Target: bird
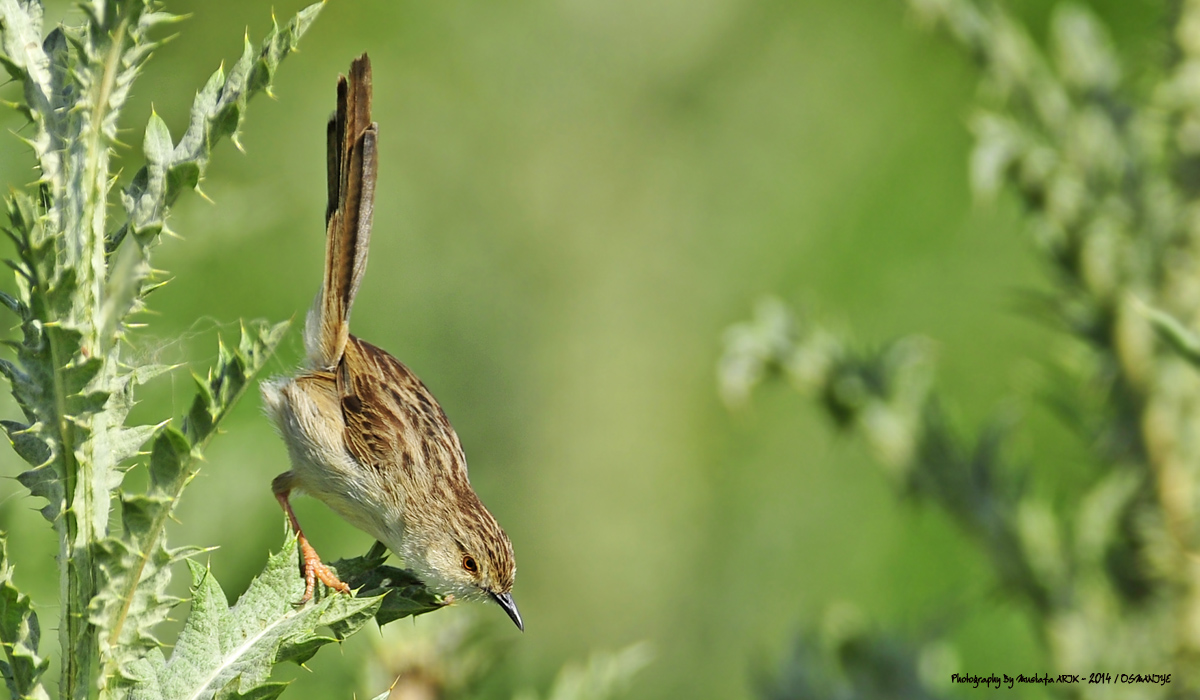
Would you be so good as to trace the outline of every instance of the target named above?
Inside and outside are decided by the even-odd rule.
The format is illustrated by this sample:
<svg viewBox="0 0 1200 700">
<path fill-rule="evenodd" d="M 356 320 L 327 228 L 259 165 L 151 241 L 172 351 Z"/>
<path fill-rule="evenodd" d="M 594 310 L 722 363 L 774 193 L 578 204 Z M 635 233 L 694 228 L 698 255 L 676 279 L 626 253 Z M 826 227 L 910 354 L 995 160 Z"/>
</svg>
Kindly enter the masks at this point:
<svg viewBox="0 0 1200 700">
<path fill-rule="evenodd" d="M 273 479 L 272 490 L 297 538 L 306 586 L 301 605 L 312 599 L 317 581 L 339 592 L 349 593 L 349 587 L 322 561 L 305 536 L 290 503 L 294 491 L 313 495 L 350 523 L 379 540 L 433 591 L 459 599 L 491 599 L 523 630 L 524 624 L 512 594 L 516 568 L 512 542 L 473 490 L 460 440 L 433 394 L 411 370 L 386 351 L 349 333 L 351 309 L 366 269 L 378 165 L 378 125 L 371 121 L 372 77 L 370 57 L 364 52 L 337 81 L 337 109 L 327 123 L 327 187 L 325 268 L 321 288 L 307 316 L 304 335 L 307 360 L 294 376 L 274 378 L 261 384 L 264 406 L 287 446 L 292 468 Z"/>
</svg>

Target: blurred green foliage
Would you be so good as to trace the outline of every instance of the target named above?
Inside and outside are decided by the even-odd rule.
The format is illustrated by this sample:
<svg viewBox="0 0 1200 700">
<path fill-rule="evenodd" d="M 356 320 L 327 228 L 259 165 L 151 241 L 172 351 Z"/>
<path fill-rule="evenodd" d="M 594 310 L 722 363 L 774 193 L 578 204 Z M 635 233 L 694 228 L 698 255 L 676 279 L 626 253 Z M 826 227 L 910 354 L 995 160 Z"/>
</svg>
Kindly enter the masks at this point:
<svg viewBox="0 0 1200 700">
<path fill-rule="evenodd" d="M 958 614 L 952 636 L 963 667 L 982 671 L 1031 668 L 1043 660 L 1022 611 L 996 596 L 988 563 L 943 516 L 898 506 L 862 446 L 829 435 L 815 409 L 785 390 L 762 391 L 750 412 L 730 417 L 717 399 L 713 374 L 720 332 L 765 291 L 800 300 L 850 322 L 868 344 L 916 331 L 937 340 L 947 410 L 969 425 L 984 419 L 1002 397 L 1040 392 L 1051 332 L 1013 311 L 1025 289 L 1046 289 L 1010 201 L 973 211 L 965 179 L 975 75 L 955 49 L 916 30 L 904 5 L 893 0 L 704 0 L 445 2 L 331 0 L 276 84 L 277 102 L 259 102 L 240 139 L 249 159 L 222 145 L 202 187 L 214 203 L 185 196 L 157 261 L 174 279 L 148 299 L 155 327 L 135 348 L 162 361 L 212 365 L 213 335 L 245 318 L 282 319 L 304 312 L 318 286 L 322 253 L 323 137 L 331 81 L 352 55 L 372 53 L 382 159 L 374 245 L 353 331 L 392 351 L 432 386 L 463 440 L 476 488 L 512 536 L 520 564 L 516 593 L 529 631 L 495 631 L 504 658 L 479 696 L 511 697 L 513 688 L 549 688 L 564 660 L 649 638 L 657 657 L 636 681 L 639 696 L 747 698 L 756 693 L 750 669 L 783 656 L 797 627 L 832 601 L 852 598 L 870 617 L 903 629 L 948 608 Z M 232 414 L 179 511 L 171 541 L 220 546 L 206 558 L 231 597 L 244 588 L 284 537 L 283 520 L 268 487 L 288 457 L 252 399 Z M 192 15 L 176 40 L 159 49 L 125 112 L 129 124 L 144 124 L 151 96 L 172 133 L 182 133 L 195 88 L 219 61 L 237 57 L 242 41 L 229 27 L 265 31 L 264 2 L 192 1 L 169 6 Z M 52 536 L 14 482 L 0 505 L 17 582 L 43 610 L 56 602 Z M 315 658 L 289 697 L 373 697 L 382 681 L 364 669 L 388 651 L 367 633 Z M 1029 401 L 1025 433 L 1047 473 L 1034 486 L 1046 500 L 1065 499 L 1087 481 L 1086 453 L 1044 405 Z M 1166 53 L 1163 3 L 1144 0 L 1093 2 L 1123 55 L 1154 58 Z M 366 552 L 369 539 L 313 501 L 296 505 L 318 550 L 332 559 Z M 190 379 L 182 370 L 149 387 L 134 415 L 178 414 L 190 398 Z M 32 157 L 16 139 L 2 139 L 0 176 L 14 183 L 31 179 Z M 1048 32 L 1049 4 L 1026 0 L 1010 4 L 1039 40 Z M 392 627 L 395 634 L 474 613 L 465 606 Z M 283 374 L 299 360 L 302 342 L 293 334 L 274 369 Z M 141 165 L 130 150 L 115 153 L 129 176 Z M 291 0 L 273 6 L 285 18 L 305 3 Z M 17 457 L 3 453 L 4 475 L 19 473 Z M 4 113 L 1 124 L 16 129 L 21 119 Z"/>
<path fill-rule="evenodd" d="M 797 323 L 779 301 L 766 300 L 751 321 L 731 327 L 719 371 L 725 400 L 740 404 L 767 375 L 787 377 L 796 388 L 814 395 L 836 426 L 861 432 L 900 491 L 936 506 L 958 524 L 993 565 L 997 589 L 1025 609 L 1044 657 L 1030 677 L 1084 679 L 1055 693 L 1067 697 L 1192 697 L 1200 687 L 1194 664 L 1200 657 L 1200 581 L 1195 564 L 1199 535 L 1196 427 L 1200 402 L 1200 337 L 1192 330 L 1200 319 L 1200 287 L 1196 285 L 1200 238 L 1195 173 L 1200 147 L 1200 1 L 1174 4 L 1163 27 L 1168 47 L 1153 61 L 1130 62 L 1115 51 L 1106 27 L 1086 7 L 1069 2 L 1056 5 L 1043 47 L 1001 4 L 982 0 L 911 0 L 915 13 L 953 38 L 981 67 L 980 106 L 970 120 L 976 141 L 969 165 L 975 195 L 990 200 L 1006 189 L 1016 195 L 1052 286 L 1027 293 L 1026 308 L 1057 332 L 1041 383 L 1042 400 L 1077 437 L 1087 475 L 1077 489 L 1051 499 L 1037 485 L 1058 470 L 1036 449 L 1015 466 L 1008 453 L 1013 421 L 1000 420 L 965 438 L 946 416 L 942 399 L 930 390 L 933 360 L 929 342 L 910 337 L 865 351 L 807 318 Z M 918 674 L 916 656 L 905 662 L 876 637 L 826 635 L 822 642 L 838 651 L 823 665 L 807 637 L 785 666 L 780 697 L 873 697 L 891 685 L 907 687 Z M 841 672 L 833 691 L 815 690 L 808 678 L 829 665 Z M 946 685 L 944 671 L 924 684 L 935 694 Z M 1132 671 L 1149 677 L 1126 682 Z"/>
</svg>

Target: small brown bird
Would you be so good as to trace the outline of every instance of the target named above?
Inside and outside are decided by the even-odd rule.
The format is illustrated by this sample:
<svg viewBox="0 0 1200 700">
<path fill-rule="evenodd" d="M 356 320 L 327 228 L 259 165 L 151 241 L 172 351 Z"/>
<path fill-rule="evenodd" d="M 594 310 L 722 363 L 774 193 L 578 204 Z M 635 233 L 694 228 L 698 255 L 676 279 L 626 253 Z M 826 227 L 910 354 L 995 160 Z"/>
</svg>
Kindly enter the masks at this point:
<svg viewBox="0 0 1200 700">
<path fill-rule="evenodd" d="M 307 364 L 295 377 L 275 379 L 262 385 L 263 402 L 288 446 L 292 469 L 273 479 L 273 490 L 296 532 L 303 559 L 306 589 L 302 603 L 312 598 L 316 580 L 341 592 L 350 590 L 324 565 L 305 537 L 288 500 L 292 491 L 301 490 L 318 498 L 352 524 L 381 541 L 434 590 L 461 598 L 491 597 L 522 630 L 524 626 L 511 593 L 516 571 L 511 541 L 471 488 L 465 458 L 457 435 L 433 395 L 409 369 L 386 352 L 348 333 L 351 308 L 366 267 L 377 167 L 377 125 L 371 121 L 371 67 L 366 53 L 352 62 L 349 77 L 338 77 L 337 110 L 327 125 L 328 203 L 326 213 L 326 257 L 323 286 L 307 317 L 305 332 Z"/>
</svg>

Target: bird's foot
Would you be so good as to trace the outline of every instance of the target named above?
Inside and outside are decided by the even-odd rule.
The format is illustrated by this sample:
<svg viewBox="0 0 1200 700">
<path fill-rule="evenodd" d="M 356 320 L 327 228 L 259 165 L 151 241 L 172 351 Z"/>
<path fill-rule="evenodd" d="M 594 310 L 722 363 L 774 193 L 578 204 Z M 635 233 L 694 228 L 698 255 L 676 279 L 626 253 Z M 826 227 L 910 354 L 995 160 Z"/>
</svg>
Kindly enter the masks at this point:
<svg viewBox="0 0 1200 700">
<path fill-rule="evenodd" d="M 350 587 L 339 579 L 333 570 L 323 563 L 313 547 L 312 547 L 302 535 L 298 540 L 303 560 L 303 568 L 306 586 L 304 597 L 296 605 L 303 605 L 313 598 L 316 581 L 319 580 L 328 587 L 342 593 L 350 594 Z"/>
</svg>

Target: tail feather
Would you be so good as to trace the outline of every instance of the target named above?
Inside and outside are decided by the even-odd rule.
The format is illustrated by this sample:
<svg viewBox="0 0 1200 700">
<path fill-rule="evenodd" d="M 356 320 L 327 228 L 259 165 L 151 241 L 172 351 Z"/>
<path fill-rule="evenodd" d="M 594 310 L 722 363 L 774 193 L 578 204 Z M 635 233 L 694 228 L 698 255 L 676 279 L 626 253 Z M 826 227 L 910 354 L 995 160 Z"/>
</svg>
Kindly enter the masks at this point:
<svg viewBox="0 0 1200 700">
<path fill-rule="evenodd" d="M 371 229 L 377 162 L 377 125 L 370 120 L 371 102 L 371 70 L 369 58 L 364 54 L 352 63 L 349 78 L 341 77 L 338 83 L 338 108 L 327 124 L 327 177 L 328 197 L 326 215 L 327 230 L 325 272 L 321 292 L 309 314 L 306 330 L 306 343 L 310 365 L 319 368 L 331 369 L 340 362 L 348 339 L 351 308 L 365 271 Z"/>
</svg>

